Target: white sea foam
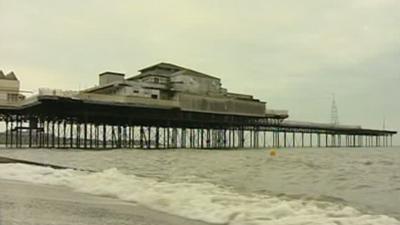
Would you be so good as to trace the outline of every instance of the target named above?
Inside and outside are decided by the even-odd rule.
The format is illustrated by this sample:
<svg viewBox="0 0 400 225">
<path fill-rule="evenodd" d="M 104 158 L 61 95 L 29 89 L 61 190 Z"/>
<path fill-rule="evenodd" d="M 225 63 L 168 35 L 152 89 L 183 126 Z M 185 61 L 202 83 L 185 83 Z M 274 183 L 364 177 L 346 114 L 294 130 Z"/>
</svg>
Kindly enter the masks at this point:
<svg viewBox="0 0 400 225">
<path fill-rule="evenodd" d="M 137 202 L 149 208 L 192 219 L 219 224 L 242 225 L 281 225 L 315 224 L 334 225 L 340 224 L 345 225 L 400 225 L 400 222 L 393 218 L 383 215 L 367 215 L 351 207 L 325 202 L 318 202 L 310 200 L 286 200 L 276 197 L 265 195 L 255 195 L 249 196 L 241 195 L 225 187 L 221 187 L 208 183 L 175 183 L 161 182 L 153 179 L 124 174 L 116 169 L 109 169 L 102 172 L 92 173 L 70 170 L 58 170 L 50 168 L 19 164 L 0 164 L 0 178 L 23 181 L 41 184 L 62 185 L 72 188 L 77 191 L 97 195 L 110 196 L 124 200 Z"/>
</svg>

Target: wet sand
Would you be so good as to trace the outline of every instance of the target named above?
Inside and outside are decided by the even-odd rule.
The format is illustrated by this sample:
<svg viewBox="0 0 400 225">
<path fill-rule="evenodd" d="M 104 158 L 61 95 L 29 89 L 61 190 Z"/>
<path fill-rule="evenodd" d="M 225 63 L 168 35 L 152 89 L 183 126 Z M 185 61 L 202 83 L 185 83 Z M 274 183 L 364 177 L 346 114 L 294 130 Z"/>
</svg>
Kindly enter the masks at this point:
<svg viewBox="0 0 400 225">
<path fill-rule="evenodd" d="M 0 225 L 63 225 L 72 224 L 76 225 L 80 224 L 103 225 L 162 225 L 208 225 L 199 221 L 195 221 L 151 210 L 133 203 L 126 202 L 116 199 L 96 196 L 75 192 L 68 188 L 57 186 L 41 185 L 9 180 L 0 179 Z M 0 163 L 25 163 L 21 161 L 8 158 L 4 158 L 0 157 Z M 28 162 L 28 164 L 37 164 Z M 59 167 L 51 165 L 51 167 Z"/>
<path fill-rule="evenodd" d="M 31 165 L 40 166 L 44 166 L 49 167 L 55 169 L 70 169 L 86 171 L 90 172 L 94 172 L 96 171 L 86 169 L 76 168 L 61 166 L 52 164 L 44 163 L 37 162 L 24 160 L 12 158 L 4 157 L 0 156 L 0 163 L 6 164 L 7 163 L 21 163 Z"/>
</svg>

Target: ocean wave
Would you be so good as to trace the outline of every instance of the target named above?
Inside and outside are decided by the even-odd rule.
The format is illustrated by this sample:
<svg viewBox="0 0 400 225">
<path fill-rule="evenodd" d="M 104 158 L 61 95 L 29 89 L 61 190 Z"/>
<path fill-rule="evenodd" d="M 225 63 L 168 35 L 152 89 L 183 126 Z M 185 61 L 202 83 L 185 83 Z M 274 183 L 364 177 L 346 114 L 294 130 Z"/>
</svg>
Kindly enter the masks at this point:
<svg viewBox="0 0 400 225">
<path fill-rule="evenodd" d="M 244 225 L 283 225 L 314 224 L 335 225 L 340 224 L 345 225 L 349 224 L 366 225 L 400 225 L 399 220 L 383 215 L 368 215 L 348 206 L 331 202 L 321 203 L 320 199 L 287 199 L 265 194 L 244 195 L 237 193 L 229 188 L 215 185 L 210 183 L 172 183 L 164 181 L 159 181 L 149 178 L 126 174 L 115 168 L 93 173 L 66 169 L 58 170 L 50 168 L 20 164 L 1 164 L 0 169 L 0 178 L 16 180 L 34 183 L 67 186 L 79 192 L 89 193 L 95 195 L 114 197 L 126 201 L 136 202 L 152 209 L 183 217 L 215 224 Z"/>
</svg>

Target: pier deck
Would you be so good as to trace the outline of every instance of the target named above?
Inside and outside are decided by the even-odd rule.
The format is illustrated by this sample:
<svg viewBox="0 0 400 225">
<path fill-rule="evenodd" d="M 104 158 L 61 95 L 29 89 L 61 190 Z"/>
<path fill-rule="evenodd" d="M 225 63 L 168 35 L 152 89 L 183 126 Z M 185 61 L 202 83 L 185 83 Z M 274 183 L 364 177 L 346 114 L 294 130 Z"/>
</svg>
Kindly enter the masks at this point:
<svg viewBox="0 0 400 225">
<path fill-rule="evenodd" d="M 71 148 L 94 149 L 129 148 L 153 149 L 174 148 L 213 148 L 220 149 L 282 147 L 367 147 L 383 146 L 387 147 L 392 145 L 392 136 L 398 132 L 394 131 L 365 129 L 354 126 L 336 126 L 328 124 L 323 124 L 285 121 L 288 115 L 283 112 L 270 113 L 263 116 L 258 116 L 242 114 L 230 114 L 205 111 L 192 111 L 182 110 L 180 106 L 169 101 L 93 94 L 65 95 L 55 93 L 35 96 L 15 104 L 0 104 L 0 122 L 4 123 L 6 130 L 0 137 L 0 143 L 7 148 Z"/>
</svg>

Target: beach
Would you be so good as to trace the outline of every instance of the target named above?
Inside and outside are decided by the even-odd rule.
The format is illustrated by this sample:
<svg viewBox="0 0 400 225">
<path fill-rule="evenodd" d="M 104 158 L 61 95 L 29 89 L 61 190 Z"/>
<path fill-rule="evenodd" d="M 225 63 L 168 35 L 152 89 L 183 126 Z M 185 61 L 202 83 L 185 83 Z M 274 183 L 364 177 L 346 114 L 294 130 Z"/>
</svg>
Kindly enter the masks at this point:
<svg viewBox="0 0 400 225">
<path fill-rule="evenodd" d="M 183 218 L 151 210 L 133 203 L 126 202 L 113 198 L 97 196 L 75 192 L 68 188 L 57 186 L 42 185 L 23 182 L 0 179 L 0 211 L 0 225 L 31 225 L 70 224 L 112 225 L 116 224 L 125 225 L 159 225 L 163 224 L 170 225 L 184 225 L 188 224 L 199 225 L 207 225 L 207 223 L 185 219 Z"/>
<path fill-rule="evenodd" d="M 324 149 L 278 149 L 275 156 L 271 156 L 268 150 L 236 150 L 228 151 L 183 149 L 179 150 L 122 150 L 103 151 L 59 150 L 1 150 L 0 156 L 32 161 L 45 164 L 59 165 L 64 168 L 57 168 L 19 163 L 0 164 L 0 224 L 176 224 L 285 225 L 316 224 L 399 225 L 400 180 L 399 167 L 400 153 L 399 148 L 380 149 L 376 148 L 338 149 Z"/>
</svg>

